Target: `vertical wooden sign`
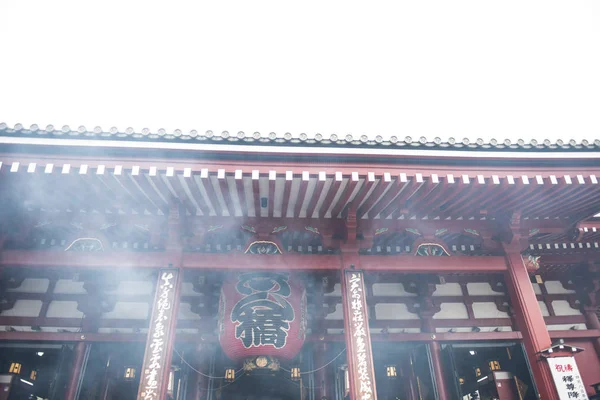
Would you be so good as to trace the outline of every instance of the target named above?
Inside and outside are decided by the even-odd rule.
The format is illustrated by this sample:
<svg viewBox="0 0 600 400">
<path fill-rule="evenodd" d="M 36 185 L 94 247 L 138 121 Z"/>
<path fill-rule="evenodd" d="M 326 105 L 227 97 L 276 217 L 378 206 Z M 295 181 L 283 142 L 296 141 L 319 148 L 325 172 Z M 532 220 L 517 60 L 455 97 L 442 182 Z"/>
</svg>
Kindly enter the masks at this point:
<svg viewBox="0 0 600 400">
<path fill-rule="evenodd" d="M 343 286 L 345 329 L 350 385 L 350 400 L 377 400 L 370 333 L 363 272 L 356 270 L 344 270 Z"/>
<path fill-rule="evenodd" d="M 180 281 L 180 271 L 176 269 L 160 269 L 154 298 L 151 316 L 138 392 L 137 400 L 164 400 L 170 371 L 172 345 L 175 334 L 175 325 L 177 318 L 177 310 Z"/>
<path fill-rule="evenodd" d="M 567 400 L 574 399 L 581 400 L 588 399 L 585 386 L 580 374 L 574 357 L 554 357 L 552 358 L 547 358 L 551 372 L 560 400 Z"/>
</svg>

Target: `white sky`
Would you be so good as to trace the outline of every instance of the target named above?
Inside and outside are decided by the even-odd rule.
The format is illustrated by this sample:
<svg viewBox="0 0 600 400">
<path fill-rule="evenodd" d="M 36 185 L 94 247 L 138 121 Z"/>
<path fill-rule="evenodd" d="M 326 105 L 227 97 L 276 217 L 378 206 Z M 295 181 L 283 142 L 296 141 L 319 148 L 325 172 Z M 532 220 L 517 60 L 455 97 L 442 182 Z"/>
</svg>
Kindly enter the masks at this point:
<svg viewBox="0 0 600 400">
<path fill-rule="evenodd" d="M 163 1 L 105 0 L 96 2 L 57 0 L 0 0 L 0 122 L 79 127 L 149 128 L 275 132 L 347 133 L 405 137 L 506 138 L 594 139 L 600 137 L 600 1 L 512 1 L 457 0 L 388 2 L 286 1 Z"/>
</svg>

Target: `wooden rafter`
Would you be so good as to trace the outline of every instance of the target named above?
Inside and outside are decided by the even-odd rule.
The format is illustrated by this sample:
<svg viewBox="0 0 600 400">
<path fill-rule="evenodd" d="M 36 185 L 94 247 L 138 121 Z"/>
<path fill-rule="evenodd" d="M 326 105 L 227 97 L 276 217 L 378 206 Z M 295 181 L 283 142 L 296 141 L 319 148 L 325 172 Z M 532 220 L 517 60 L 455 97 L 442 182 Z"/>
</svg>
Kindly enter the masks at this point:
<svg viewBox="0 0 600 400">
<path fill-rule="evenodd" d="M 356 187 L 359 182 L 358 174 L 353 174 L 350 180 L 347 184 L 344 190 L 337 203 L 333 208 L 331 214 L 332 218 L 336 218 L 342 212 L 343 212 L 347 205 L 351 201 L 355 201 L 351 197 Z M 324 203 L 321 208 L 326 207 Z"/>
</svg>

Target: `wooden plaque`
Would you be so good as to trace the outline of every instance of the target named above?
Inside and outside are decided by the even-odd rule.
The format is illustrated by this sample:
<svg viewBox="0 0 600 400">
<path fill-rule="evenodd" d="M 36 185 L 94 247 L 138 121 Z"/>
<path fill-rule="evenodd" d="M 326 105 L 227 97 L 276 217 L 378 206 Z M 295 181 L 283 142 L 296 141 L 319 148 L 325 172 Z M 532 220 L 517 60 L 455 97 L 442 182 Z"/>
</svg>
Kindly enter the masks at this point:
<svg viewBox="0 0 600 400">
<path fill-rule="evenodd" d="M 345 332 L 346 337 L 348 365 L 349 371 L 351 400 L 377 400 L 370 333 L 368 313 L 366 301 L 366 293 L 362 271 L 354 270 L 345 270 L 344 275 L 344 288 Z"/>
<path fill-rule="evenodd" d="M 174 338 L 177 307 L 177 297 L 180 271 L 176 269 L 160 269 L 152 310 L 139 386 L 137 400 L 163 400 L 169 380 L 172 340 Z"/>
</svg>

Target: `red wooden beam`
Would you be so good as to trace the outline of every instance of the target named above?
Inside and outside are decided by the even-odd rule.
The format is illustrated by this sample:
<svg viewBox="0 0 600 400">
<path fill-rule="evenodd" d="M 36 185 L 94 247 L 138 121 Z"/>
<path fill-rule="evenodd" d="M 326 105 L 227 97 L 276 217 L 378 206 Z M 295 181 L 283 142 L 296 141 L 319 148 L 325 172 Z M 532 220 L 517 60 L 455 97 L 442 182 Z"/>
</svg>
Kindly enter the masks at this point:
<svg viewBox="0 0 600 400">
<path fill-rule="evenodd" d="M 34 341 L 77 342 L 81 341 L 90 342 L 146 342 L 146 334 L 138 333 L 129 334 L 113 333 L 108 334 L 90 333 L 64 333 L 42 332 L 0 332 L 0 341 Z"/>
<path fill-rule="evenodd" d="M 74 328 L 80 328 L 82 323 L 81 318 L 66 318 L 28 317 L 0 316 L 0 325 L 16 327 L 15 329 L 19 330 L 19 327 L 29 327 L 36 326 L 43 327 Z M 98 327 L 112 329 L 139 329 L 148 327 L 148 319 L 101 319 L 97 320 Z M 215 327 L 215 323 L 205 323 L 199 324 L 199 321 L 194 319 L 181 319 L 177 321 L 177 329 L 198 329 L 200 333 L 204 333 L 213 331 Z"/>
<path fill-rule="evenodd" d="M 591 338 L 596 338 L 600 337 L 600 330 L 596 329 L 590 329 L 586 330 L 566 330 L 568 331 L 561 330 L 553 331 L 549 331 L 550 337 L 553 339 L 568 339 Z"/>
<path fill-rule="evenodd" d="M 521 332 L 513 331 L 511 332 L 478 332 L 456 333 L 406 333 L 390 334 L 372 333 L 371 338 L 373 342 L 423 342 L 442 341 L 446 342 L 463 341 L 483 341 L 506 340 L 521 340 Z M 312 342 L 322 341 L 331 342 L 339 342 L 344 341 L 344 334 L 334 335 L 329 334 L 323 336 L 323 340 L 319 335 L 311 335 L 307 337 L 307 341 Z"/>
<path fill-rule="evenodd" d="M 594 249 L 589 250 L 583 249 L 579 249 L 577 253 L 569 254 L 557 254 L 541 255 L 539 262 L 541 266 L 554 265 L 573 265 L 577 264 L 584 263 L 596 260 L 600 258 L 600 254 Z M 571 250 L 575 251 L 575 249 L 566 249 Z M 563 249 L 561 248 L 559 251 Z"/>
<path fill-rule="evenodd" d="M 496 256 L 461 256 L 439 257 L 420 257 L 409 255 L 387 256 L 364 256 L 360 256 L 361 269 L 368 271 L 391 271 L 417 273 L 429 273 L 433 272 L 437 273 L 460 272 L 466 273 L 481 272 L 503 272 L 507 269 L 504 257 Z"/>
<path fill-rule="evenodd" d="M 138 333 L 108 333 L 104 334 L 92 333 L 64 333 L 42 332 L 0 332 L 0 341 L 30 341 L 77 342 L 81 341 L 92 342 L 146 342 L 146 334 Z M 522 335 L 517 331 L 511 332 L 435 333 L 435 340 L 430 333 L 382 334 L 372 333 L 372 341 L 377 342 L 429 342 L 434 340 L 441 341 L 480 341 L 503 340 L 522 340 Z M 551 338 L 556 339 L 575 339 L 596 338 L 600 337 L 600 330 L 590 330 L 570 331 L 549 331 Z M 315 342 L 344 342 L 344 335 L 313 335 L 308 336 L 306 341 L 310 343 Z M 197 334 L 191 334 L 177 333 L 176 338 L 176 343 L 197 343 L 199 339 Z M 205 334 L 200 340 L 208 342 L 216 342 L 216 338 Z"/>
<path fill-rule="evenodd" d="M 0 254 L 0 266 L 46 267 L 51 268 L 157 268 L 167 266 L 174 256 L 167 252 L 140 252 L 82 253 L 74 252 L 6 250 Z M 339 255 L 305 255 L 295 254 L 273 255 L 246 255 L 237 253 L 231 254 L 183 253 L 183 267 L 193 269 L 273 269 L 308 270 L 334 270 L 342 268 Z M 502 272 L 506 270 L 505 257 L 492 256 L 417 257 L 410 255 L 382 256 L 372 256 L 360 255 L 361 269 L 369 271 L 391 271 L 418 273 L 437 273 L 460 272 L 466 273 L 481 272 Z"/>
<path fill-rule="evenodd" d="M 87 253 L 55 251 L 35 251 L 13 250 L 4 250 L 0 255 L 0 266 L 44 267 L 73 268 L 154 268 L 168 265 L 173 256 L 166 252 L 153 252 L 137 253 L 133 252 Z"/>
<path fill-rule="evenodd" d="M 183 253 L 183 268 L 200 269 L 241 269 L 264 270 L 276 269 L 289 270 L 336 270 L 341 268 L 341 261 L 339 255 L 300 255 L 296 254 L 274 255 L 254 255 L 232 254 Z"/>
</svg>

